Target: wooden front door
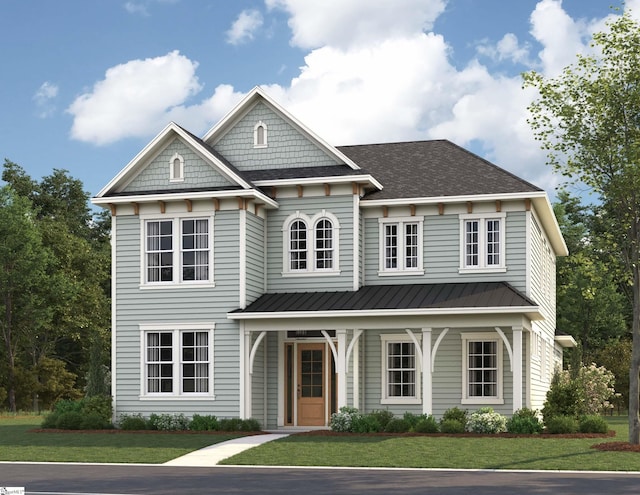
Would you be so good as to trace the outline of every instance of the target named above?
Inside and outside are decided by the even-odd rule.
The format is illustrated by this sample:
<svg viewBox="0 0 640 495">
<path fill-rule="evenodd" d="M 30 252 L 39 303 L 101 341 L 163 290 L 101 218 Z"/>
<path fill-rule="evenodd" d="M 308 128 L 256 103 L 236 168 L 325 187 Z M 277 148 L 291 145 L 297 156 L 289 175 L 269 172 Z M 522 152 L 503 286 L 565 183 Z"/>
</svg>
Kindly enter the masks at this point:
<svg viewBox="0 0 640 495">
<path fill-rule="evenodd" d="M 297 391 L 297 424 L 301 426 L 325 426 L 327 388 L 325 377 L 325 343 L 302 343 L 297 346 L 298 350 L 297 363 L 297 376 L 298 380 Z"/>
</svg>

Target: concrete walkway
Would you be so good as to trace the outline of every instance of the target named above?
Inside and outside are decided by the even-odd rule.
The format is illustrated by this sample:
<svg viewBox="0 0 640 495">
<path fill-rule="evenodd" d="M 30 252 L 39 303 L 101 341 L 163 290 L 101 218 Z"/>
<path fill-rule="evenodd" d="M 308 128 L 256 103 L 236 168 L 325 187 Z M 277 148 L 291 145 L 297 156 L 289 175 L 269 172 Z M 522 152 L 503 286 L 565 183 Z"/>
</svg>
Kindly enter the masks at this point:
<svg viewBox="0 0 640 495">
<path fill-rule="evenodd" d="M 247 436 L 234 439 L 209 446 L 164 463 L 164 465 L 173 466 L 206 467 L 215 466 L 222 460 L 264 443 L 288 436 L 288 433 L 277 433 L 273 434 L 264 434 Z"/>
</svg>

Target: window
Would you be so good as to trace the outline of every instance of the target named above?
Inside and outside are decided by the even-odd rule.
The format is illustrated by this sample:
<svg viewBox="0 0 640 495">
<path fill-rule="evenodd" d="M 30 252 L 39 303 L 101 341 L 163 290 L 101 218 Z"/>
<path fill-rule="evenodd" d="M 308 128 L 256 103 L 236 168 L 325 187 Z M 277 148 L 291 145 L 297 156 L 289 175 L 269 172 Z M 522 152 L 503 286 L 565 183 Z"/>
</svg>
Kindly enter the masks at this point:
<svg viewBox="0 0 640 495">
<path fill-rule="evenodd" d="M 267 147 L 267 125 L 260 120 L 254 127 L 254 148 Z"/>
<path fill-rule="evenodd" d="M 143 348 L 143 381 L 144 385 L 143 396 L 201 396 L 212 397 L 212 348 L 213 324 L 197 325 L 192 328 L 171 328 L 166 325 L 146 325 L 141 325 Z"/>
<path fill-rule="evenodd" d="M 210 218 L 183 218 L 164 220 L 148 220 L 144 222 L 145 227 L 144 249 L 145 271 L 143 279 L 143 284 L 212 282 L 211 269 L 212 247 Z"/>
<path fill-rule="evenodd" d="M 496 216 L 486 217 L 475 215 L 461 215 L 461 270 L 469 269 L 476 270 L 480 269 L 489 270 L 498 270 L 503 271 L 505 267 L 505 256 L 504 249 L 505 243 L 504 220 L 504 214 L 497 214 Z"/>
<path fill-rule="evenodd" d="M 312 218 L 300 212 L 290 216 L 284 223 L 283 232 L 283 243 L 287 248 L 284 253 L 283 274 L 333 274 L 338 272 L 338 254 L 339 226 L 337 218 L 330 213 L 323 210 Z"/>
<path fill-rule="evenodd" d="M 169 172 L 171 182 L 180 182 L 184 180 L 184 160 L 182 156 L 177 153 L 175 153 L 171 158 L 169 162 Z"/>
<path fill-rule="evenodd" d="M 462 334 L 463 350 L 463 381 L 462 404 L 503 404 L 502 395 L 502 342 L 496 334 L 470 334 Z"/>
<path fill-rule="evenodd" d="M 414 342 L 408 335 L 381 335 L 383 363 L 382 369 L 383 373 L 382 381 L 383 385 L 381 404 L 405 404 L 420 403 L 420 370 Z"/>
<path fill-rule="evenodd" d="M 389 219 L 385 218 L 379 220 L 380 230 L 380 248 L 381 252 L 380 267 L 379 275 L 406 274 L 424 274 L 422 262 L 422 218 L 412 217 L 405 219 Z"/>
</svg>

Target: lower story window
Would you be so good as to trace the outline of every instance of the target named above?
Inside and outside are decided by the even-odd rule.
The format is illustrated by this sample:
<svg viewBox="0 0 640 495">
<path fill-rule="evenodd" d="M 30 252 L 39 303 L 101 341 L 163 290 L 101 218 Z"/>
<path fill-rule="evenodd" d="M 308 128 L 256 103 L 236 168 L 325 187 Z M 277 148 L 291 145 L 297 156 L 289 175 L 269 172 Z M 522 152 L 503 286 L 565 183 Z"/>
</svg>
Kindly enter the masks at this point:
<svg viewBox="0 0 640 495">
<path fill-rule="evenodd" d="M 487 335 L 483 334 L 463 334 L 463 358 L 464 362 L 463 393 L 463 403 L 502 403 L 502 343 L 498 336 L 494 334 Z"/>
<path fill-rule="evenodd" d="M 383 367 L 383 386 L 382 403 L 414 403 L 419 402 L 420 378 L 420 371 L 414 341 L 407 335 L 382 335 Z"/>
<path fill-rule="evenodd" d="M 201 328 L 167 328 L 163 325 L 153 329 L 147 325 L 142 325 L 144 395 L 149 396 L 159 395 L 184 396 L 194 396 L 199 395 L 210 396 L 212 392 L 212 383 L 213 327 Z"/>
</svg>

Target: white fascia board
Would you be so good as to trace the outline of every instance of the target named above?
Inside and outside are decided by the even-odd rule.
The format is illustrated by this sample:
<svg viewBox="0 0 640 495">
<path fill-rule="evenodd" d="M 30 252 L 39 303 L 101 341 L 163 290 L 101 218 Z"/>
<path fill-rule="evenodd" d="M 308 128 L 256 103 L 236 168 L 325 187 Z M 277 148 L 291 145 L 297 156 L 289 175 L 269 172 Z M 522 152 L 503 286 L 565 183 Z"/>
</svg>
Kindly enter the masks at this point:
<svg viewBox="0 0 640 495">
<path fill-rule="evenodd" d="M 558 335 L 560 336 L 555 336 L 554 340 L 561 346 L 564 348 L 573 348 L 577 347 L 577 343 L 575 339 L 570 335 Z"/>
<path fill-rule="evenodd" d="M 253 184 L 260 187 L 267 186 L 284 186 L 307 185 L 327 183 L 334 184 L 357 182 L 361 183 L 365 181 L 381 190 L 383 187 L 372 175 L 346 175 L 344 176 L 314 177 L 310 178 L 275 179 L 269 180 L 263 180 L 253 181 Z"/>
<path fill-rule="evenodd" d="M 340 162 L 344 163 L 355 170 L 360 170 L 359 166 L 336 148 L 328 143 L 317 135 L 291 114 L 283 107 L 272 98 L 260 87 L 256 86 L 217 124 L 209 131 L 205 135 L 202 139 L 207 142 L 212 139 L 217 139 L 217 134 L 224 134 L 227 126 L 235 120 L 237 116 L 242 115 L 248 107 L 253 104 L 256 99 L 261 98 L 286 120 L 318 145 Z"/>
<path fill-rule="evenodd" d="M 264 204 L 273 208 L 279 208 L 278 202 L 260 192 L 254 189 L 248 190 L 209 191 L 164 193 L 123 196 L 105 197 L 95 197 L 91 199 L 92 203 L 98 205 L 133 203 L 144 203 L 162 201 L 168 202 L 188 199 L 192 200 L 216 198 L 235 198 L 239 197 L 250 198 L 254 198 Z"/>
<path fill-rule="evenodd" d="M 370 316 L 368 317 L 426 316 L 459 315 L 502 314 L 525 314 L 532 320 L 544 320 L 538 306 L 515 307 L 462 308 L 400 309 L 368 310 L 315 311 L 268 312 L 242 313 L 227 313 L 227 317 L 232 320 L 282 319 L 307 318 L 344 318 Z"/>
</svg>

